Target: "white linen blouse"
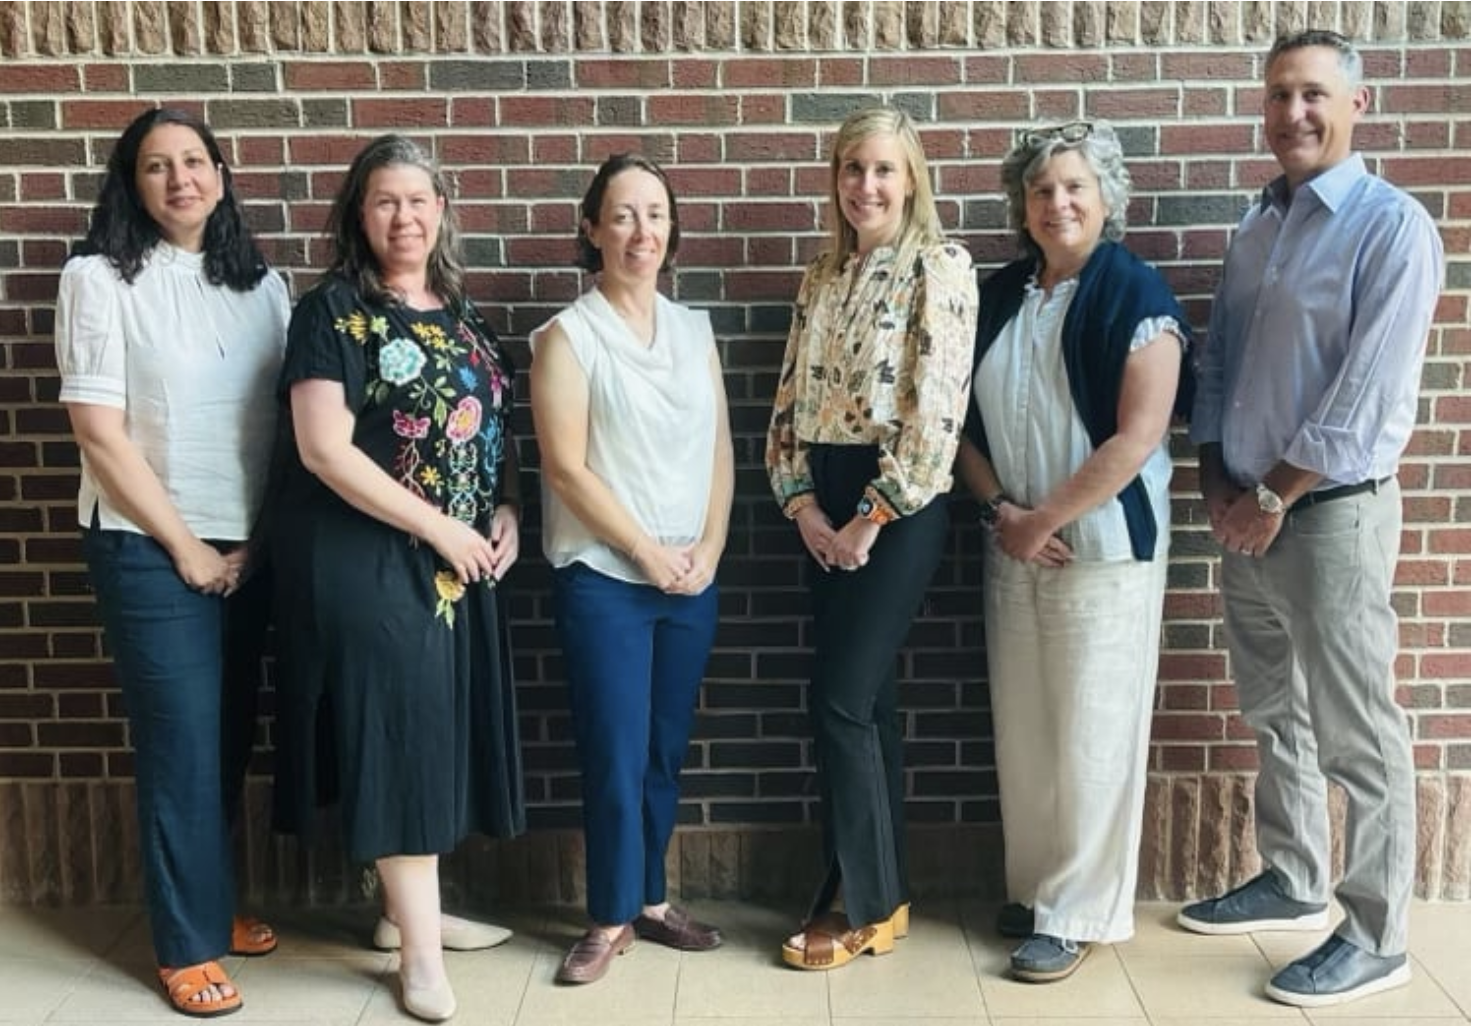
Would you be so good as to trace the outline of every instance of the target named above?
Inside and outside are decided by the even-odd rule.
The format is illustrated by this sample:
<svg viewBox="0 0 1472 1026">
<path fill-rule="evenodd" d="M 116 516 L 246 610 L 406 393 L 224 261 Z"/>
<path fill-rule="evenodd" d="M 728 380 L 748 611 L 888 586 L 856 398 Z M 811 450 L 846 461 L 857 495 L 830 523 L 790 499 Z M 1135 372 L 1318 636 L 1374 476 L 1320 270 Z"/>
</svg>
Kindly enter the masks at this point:
<svg viewBox="0 0 1472 1026">
<path fill-rule="evenodd" d="M 205 276 L 202 256 L 160 242 L 132 284 L 125 283 L 105 257 L 92 255 L 69 260 L 61 273 L 55 331 L 61 402 L 103 406 L 124 410 L 126 430 L 192 532 L 203 540 L 236 541 L 247 539 L 263 498 L 277 413 L 276 384 L 284 351 L 290 303 L 284 282 L 272 272 L 247 293 L 211 284 Z M 106 499 L 83 457 L 77 512 L 79 525 L 90 526 L 95 512 L 100 528 L 145 533 Z"/>
<path fill-rule="evenodd" d="M 1073 401 L 1062 352 L 1062 329 L 1079 281 L 1075 278 L 1060 282 L 1048 293 L 1029 280 L 1021 309 L 1000 333 L 978 366 L 972 385 L 983 418 L 992 466 L 1003 491 L 1023 506 L 1034 507 L 1074 474 L 1095 449 Z M 1089 562 L 1125 561 L 1135 558 L 1122 506 L 1111 497 L 1059 531 L 1077 560 Z M 1165 435 L 1140 470 L 1158 527 L 1155 558 L 1164 558 L 1170 545 L 1169 483 L 1173 472 Z M 1133 353 L 1167 332 L 1179 341 L 1183 333 L 1172 317 L 1144 319 L 1135 329 L 1130 348 Z"/>
</svg>

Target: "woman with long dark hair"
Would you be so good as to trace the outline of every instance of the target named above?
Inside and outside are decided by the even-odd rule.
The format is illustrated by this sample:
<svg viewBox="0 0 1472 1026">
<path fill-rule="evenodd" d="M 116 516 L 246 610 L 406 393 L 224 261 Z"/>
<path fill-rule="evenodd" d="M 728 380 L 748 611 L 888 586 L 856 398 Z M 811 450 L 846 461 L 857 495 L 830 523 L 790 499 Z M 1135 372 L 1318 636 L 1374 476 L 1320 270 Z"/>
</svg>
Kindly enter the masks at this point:
<svg viewBox="0 0 1472 1026">
<path fill-rule="evenodd" d="M 115 145 L 86 236 L 62 271 L 55 333 L 61 391 L 83 457 L 78 512 L 88 568 L 125 701 L 134 751 L 140 840 L 148 910 L 161 981 L 177 1011 L 194 1016 L 222 1015 L 241 1008 L 241 997 L 217 961 L 224 954 L 263 955 L 276 947 L 274 932 L 263 923 L 236 916 L 231 831 L 251 750 L 269 589 L 251 538 L 263 498 L 276 412 L 271 390 L 282 358 L 289 303 L 284 283 L 271 273 L 246 228 L 221 149 L 209 128 L 192 113 L 154 108 L 134 119 Z"/>
</svg>

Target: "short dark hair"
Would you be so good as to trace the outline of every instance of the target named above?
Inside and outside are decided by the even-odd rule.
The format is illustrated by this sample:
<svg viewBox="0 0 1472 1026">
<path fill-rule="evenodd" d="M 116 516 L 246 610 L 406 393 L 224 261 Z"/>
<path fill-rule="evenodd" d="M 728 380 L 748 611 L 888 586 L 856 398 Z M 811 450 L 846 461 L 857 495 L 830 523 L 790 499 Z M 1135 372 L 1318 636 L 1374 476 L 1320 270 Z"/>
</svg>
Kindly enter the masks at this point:
<svg viewBox="0 0 1472 1026">
<path fill-rule="evenodd" d="M 1284 53 L 1302 48 L 1321 47 L 1332 49 L 1338 54 L 1341 70 L 1351 88 L 1361 84 L 1363 76 L 1363 62 L 1357 50 L 1348 38 L 1334 31 L 1321 29 L 1307 29 L 1290 35 L 1279 37 L 1273 44 L 1267 56 L 1264 70 L 1270 69 L 1275 61 Z"/>
<path fill-rule="evenodd" d="M 126 127 L 113 148 L 95 206 L 90 215 L 88 232 L 70 255 L 102 255 L 125 281 L 131 284 L 162 237 L 159 227 L 147 211 L 137 190 L 137 167 L 140 150 L 149 133 L 161 125 L 180 125 L 193 131 L 200 139 L 222 179 L 222 197 L 206 222 L 202 251 L 206 280 L 241 292 L 253 289 L 267 274 L 266 262 L 246 227 L 229 168 L 213 132 L 201 118 L 187 111 L 160 106 L 142 112 Z"/>
<path fill-rule="evenodd" d="M 460 251 L 458 225 L 450 202 L 446 177 L 431 156 L 413 140 L 399 134 L 385 134 L 371 140 L 354 158 L 332 204 L 327 223 L 327 234 L 333 239 L 334 251 L 329 273 L 339 275 L 353 284 L 361 295 L 378 303 L 399 304 L 404 298 L 384 283 L 380 268 L 363 229 L 362 208 L 371 174 L 387 166 L 408 166 L 426 172 L 437 197 L 444 199 L 438 236 L 428 260 L 426 285 L 433 293 L 452 306 L 459 307 L 465 302 L 465 272 Z"/>
<path fill-rule="evenodd" d="M 577 235 L 577 254 L 575 265 L 589 272 L 597 273 L 603 269 L 602 252 L 592 244 L 587 232 L 587 225 L 598 225 L 602 205 L 609 183 L 618 175 L 629 170 L 642 170 L 656 177 L 663 185 L 666 193 L 670 223 L 670 231 L 662 270 L 669 270 L 679 247 L 680 231 L 678 211 L 675 193 L 664 170 L 654 161 L 640 154 L 632 153 L 619 153 L 609 157 L 600 165 L 581 203 L 579 225 Z"/>
</svg>

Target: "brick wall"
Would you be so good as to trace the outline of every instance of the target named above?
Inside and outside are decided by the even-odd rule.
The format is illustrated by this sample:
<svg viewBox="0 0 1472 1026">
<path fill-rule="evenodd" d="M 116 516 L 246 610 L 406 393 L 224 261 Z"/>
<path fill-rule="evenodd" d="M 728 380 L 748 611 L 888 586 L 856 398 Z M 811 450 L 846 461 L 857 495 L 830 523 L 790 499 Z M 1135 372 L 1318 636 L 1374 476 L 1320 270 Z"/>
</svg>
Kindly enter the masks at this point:
<svg viewBox="0 0 1472 1026">
<path fill-rule="evenodd" d="M 1021 123 L 1107 116 L 1120 128 L 1137 186 L 1129 244 L 1162 267 L 1201 327 L 1231 230 L 1250 197 L 1275 172 L 1257 131 L 1261 57 L 1274 34 L 1311 24 L 1337 28 L 1362 41 L 1375 102 L 1356 139 L 1374 166 L 1425 202 L 1441 226 L 1450 264 L 1425 369 L 1420 425 L 1402 469 L 1407 513 L 1396 601 L 1403 620 L 1398 692 L 1410 720 L 1420 776 L 1419 892 L 1434 897 L 1467 898 L 1469 801 L 1468 446 L 1469 5 L 1465 3 L 865 3 L 160 3 L 0 3 L 0 741 L 0 900 L 82 902 L 137 897 L 127 737 L 80 561 L 72 508 L 78 460 L 57 395 L 51 336 L 58 266 L 84 224 L 112 140 L 141 106 L 167 102 L 200 110 L 221 134 L 266 250 L 300 293 L 326 259 L 319 231 L 339 174 L 367 136 L 402 129 L 429 143 L 456 177 L 475 297 L 524 362 L 524 334 L 584 287 L 570 265 L 576 203 L 597 162 L 611 151 L 636 147 L 668 165 L 681 195 L 685 236 L 673 296 L 712 311 L 727 372 L 740 470 L 732 533 L 721 571 L 723 620 L 690 757 L 674 872 L 685 894 L 792 894 L 812 880 L 815 797 L 803 702 L 809 638 L 796 534 L 777 514 L 760 468 L 763 435 L 799 267 L 821 242 L 827 137 L 850 108 L 882 100 L 908 108 L 922 124 L 943 217 L 986 271 L 1012 255 L 998 188 L 998 160 Z M 1174 897 L 1212 889 L 1253 868 L 1250 815 L 1253 745 L 1236 712 L 1214 586 L 1218 562 L 1196 497 L 1193 455 L 1178 437 L 1174 543 L 1151 767 L 1141 895 Z M 996 893 L 1000 852 L 973 508 L 958 498 L 952 544 L 901 659 L 918 889 Z M 576 900 L 579 885 L 577 784 L 533 508 L 522 562 L 511 580 L 532 834 L 511 844 L 471 841 L 448 865 L 452 885 L 469 895 Z M 330 845 L 309 854 L 268 834 L 270 721 L 264 721 L 243 846 L 253 890 L 331 901 L 359 894 L 362 880 Z M 523 463 L 536 466 L 529 417 L 521 410 Z"/>
</svg>

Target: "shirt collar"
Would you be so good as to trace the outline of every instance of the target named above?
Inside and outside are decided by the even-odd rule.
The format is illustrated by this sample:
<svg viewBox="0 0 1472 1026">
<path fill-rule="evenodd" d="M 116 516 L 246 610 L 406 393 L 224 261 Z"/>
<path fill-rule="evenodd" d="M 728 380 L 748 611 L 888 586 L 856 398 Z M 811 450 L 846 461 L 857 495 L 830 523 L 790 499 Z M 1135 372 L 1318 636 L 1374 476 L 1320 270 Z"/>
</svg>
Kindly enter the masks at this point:
<svg viewBox="0 0 1472 1026">
<path fill-rule="evenodd" d="M 1324 207 L 1333 212 L 1343 203 L 1357 182 L 1368 173 L 1362 155 L 1354 153 L 1334 166 L 1303 183 L 1299 188 L 1310 190 Z M 1262 190 L 1261 209 L 1265 212 L 1270 206 L 1286 210 L 1290 201 L 1286 177 L 1281 175 Z"/>
</svg>

